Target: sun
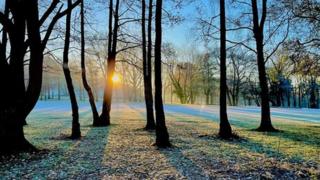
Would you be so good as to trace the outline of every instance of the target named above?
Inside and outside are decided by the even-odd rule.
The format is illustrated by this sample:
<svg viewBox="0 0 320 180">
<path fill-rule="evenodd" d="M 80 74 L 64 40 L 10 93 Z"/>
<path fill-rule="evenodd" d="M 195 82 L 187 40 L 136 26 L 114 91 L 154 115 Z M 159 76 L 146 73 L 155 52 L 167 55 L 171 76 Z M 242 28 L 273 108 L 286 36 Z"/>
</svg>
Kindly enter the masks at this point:
<svg viewBox="0 0 320 180">
<path fill-rule="evenodd" d="M 121 82 L 119 81 L 121 80 L 119 75 L 115 73 L 112 78 L 112 82 L 115 83 Z"/>
</svg>

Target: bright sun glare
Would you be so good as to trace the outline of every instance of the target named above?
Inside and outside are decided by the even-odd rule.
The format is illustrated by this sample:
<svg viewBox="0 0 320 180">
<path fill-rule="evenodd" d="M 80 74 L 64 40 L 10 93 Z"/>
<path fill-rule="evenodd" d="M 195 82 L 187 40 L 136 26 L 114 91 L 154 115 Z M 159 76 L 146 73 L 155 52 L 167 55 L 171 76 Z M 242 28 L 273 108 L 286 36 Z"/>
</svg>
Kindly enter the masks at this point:
<svg viewBox="0 0 320 180">
<path fill-rule="evenodd" d="M 118 74 L 114 74 L 112 78 L 112 81 L 115 83 L 120 82 L 120 76 Z"/>
</svg>

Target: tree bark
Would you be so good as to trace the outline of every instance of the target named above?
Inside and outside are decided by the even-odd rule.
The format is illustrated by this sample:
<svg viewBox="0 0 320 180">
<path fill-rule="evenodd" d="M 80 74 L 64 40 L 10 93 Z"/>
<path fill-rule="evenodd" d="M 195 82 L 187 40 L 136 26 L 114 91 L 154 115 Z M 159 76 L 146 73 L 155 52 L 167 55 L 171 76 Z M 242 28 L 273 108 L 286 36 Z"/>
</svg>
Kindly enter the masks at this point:
<svg viewBox="0 0 320 180">
<path fill-rule="evenodd" d="M 220 0 L 220 34 L 221 38 L 220 39 L 220 43 L 221 47 L 220 48 L 220 122 L 219 135 L 221 138 L 228 139 L 232 137 L 232 130 L 230 124 L 228 120 L 227 111 L 227 91 L 226 93 L 227 86 L 227 82 L 226 75 L 227 77 L 226 70 L 226 33 L 225 12 L 225 0 Z"/>
<path fill-rule="evenodd" d="M 259 81 L 261 89 L 261 122 L 259 128 L 256 130 L 261 131 L 276 131 L 276 130 L 272 125 L 270 113 L 269 96 L 269 90 L 267 81 L 265 64 L 264 51 L 264 41 L 263 43 L 264 36 L 263 38 L 264 30 L 264 25 L 267 13 L 267 0 L 263 0 L 262 3 L 262 16 L 259 24 L 259 16 L 257 4 L 257 0 L 251 0 L 252 4 L 253 25 L 253 29 L 254 35 L 256 41 L 257 59 L 259 77 Z"/>
<path fill-rule="evenodd" d="M 155 30 L 155 100 L 156 122 L 156 141 L 155 145 L 159 147 L 167 147 L 171 146 L 170 142 L 169 141 L 169 135 L 166 127 L 164 109 L 163 110 L 162 91 L 162 87 L 161 66 L 161 56 L 162 34 L 162 0 L 157 0 L 156 3 L 156 9 Z"/>
<path fill-rule="evenodd" d="M 117 49 L 117 40 L 119 25 L 119 4 L 120 4 L 119 0 L 116 0 L 116 5 L 114 13 L 114 21 L 113 30 L 112 27 L 112 20 L 113 2 L 114 1 L 110 0 L 109 15 L 109 33 L 108 48 L 107 71 L 105 87 L 103 104 L 102 108 L 102 112 L 100 116 L 98 126 L 106 126 L 110 125 L 110 115 L 112 98 L 113 84 L 112 78 L 114 74 L 116 61 Z"/>
<path fill-rule="evenodd" d="M 145 0 L 142 0 L 142 44 L 143 64 L 143 70 L 144 86 L 144 90 L 146 109 L 146 113 L 147 123 L 145 129 L 147 130 L 151 130 L 155 129 L 155 125 L 153 107 L 152 84 L 151 61 L 152 41 L 151 37 L 152 9 L 152 0 L 149 0 L 149 8 L 148 29 L 148 56 L 147 54 L 146 45 L 147 47 L 146 32 L 146 4 Z"/>
<path fill-rule="evenodd" d="M 25 97 L 24 72 L 24 62 L 23 64 L 25 53 L 24 44 L 26 29 L 30 32 L 30 25 L 26 26 L 26 21 L 30 22 L 30 17 L 34 18 L 35 13 L 32 4 L 27 3 L 24 1 L 6 1 L 5 8 L 5 16 L 9 21 L 8 14 L 10 10 L 13 20 L 16 20 L 12 22 L 12 29 L 10 29 L 3 24 L 3 40 L 1 49 L 2 57 L 6 58 L 1 63 L 1 75 L 0 80 L 5 86 L 1 87 L 0 116 L 0 140 L 1 144 L 0 149 L 0 154 L 10 154 L 23 151 L 34 151 L 37 149 L 33 146 L 25 139 L 23 129 L 24 122 L 26 117 L 24 113 Z M 6 60 L 7 38 L 6 33 L 8 33 L 11 47 L 10 52 L 10 64 Z M 34 54 L 34 45 L 30 49 L 30 57 L 32 58 Z M 33 25 L 37 28 L 37 22 Z M 26 10 L 26 6 L 29 6 L 28 10 Z"/>
<path fill-rule="evenodd" d="M 23 117 L 18 115 L 17 116 L 17 112 L 21 112 L 21 110 L 17 109 L 16 108 L 14 104 L 7 103 L 7 106 L 5 107 L 2 106 L 0 112 L 1 110 L 0 120 L 1 118 L 0 125 L 0 140 L 1 144 L 0 149 L 0 154 L 10 154 L 20 152 L 25 152 L 36 151 L 36 148 L 28 142 L 25 138 L 23 130 Z"/>
<path fill-rule="evenodd" d="M 85 26 L 84 17 L 84 0 L 82 0 L 80 9 L 81 19 L 81 60 L 82 78 L 82 82 L 84 87 L 87 92 L 92 112 L 93 118 L 93 125 L 95 125 L 97 124 L 99 120 L 99 116 L 96 105 L 94 100 L 94 96 L 91 88 L 87 81 L 86 73 L 85 54 L 85 31 L 84 24 Z"/>
<path fill-rule="evenodd" d="M 79 118 L 78 106 L 75 92 L 70 71 L 68 64 L 69 60 L 68 53 L 69 55 L 70 37 L 71 15 L 71 12 L 69 12 L 66 16 L 66 25 L 65 42 L 63 56 L 63 70 L 65 77 L 66 82 L 68 91 L 69 92 L 70 100 L 72 108 L 72 118 L 73 116 L 72 123 L 72 129 L 71 138 L 73 139 L 77 139 L 81 137 Z M 68 0 L 68 6 L 69 8 L 73 0 Z"/>
</svg>

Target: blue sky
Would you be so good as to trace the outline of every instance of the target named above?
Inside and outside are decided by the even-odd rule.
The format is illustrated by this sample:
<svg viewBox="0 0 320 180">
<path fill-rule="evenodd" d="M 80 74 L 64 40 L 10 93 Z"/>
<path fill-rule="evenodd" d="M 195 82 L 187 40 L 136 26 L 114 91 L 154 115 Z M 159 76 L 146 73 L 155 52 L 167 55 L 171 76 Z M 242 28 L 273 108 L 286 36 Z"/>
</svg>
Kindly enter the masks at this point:
<svg viewBox="0 0 320 180">
<path fill-rule="evenodd" d="M 195 39 L 194 34 L 191 29 L 195 26 L 194 25 L 197 13 L 196 10 L 195 5 L 194 3 L 183 7 L 182 9 L 178 10 L 179 11 L 179 15 L 182 15 L 184 19 L 180 24 L 174 25 L 173 26 L 165 25 L 163 27 L 163 37 L 165 42 L 169 42 L 175 44 L 173 45 L 182 47 L 186 44 L 188 44 L 193 40 Z M 94 13 L 93 17 L 96 21 L 96 25 L 95 26 L 96 30 L 105 30 L 107 26 L 106 16 L 107 8 L 108 3 L 104 3 L 105 5 L 101 4 L 97 5 L 98 4 L 88 1 L 87 0 L 87 4 L 90 8 L 94 9 Z M 3 6 L 5 0 L 0 0 L 0 8 L 2 12 L 4 8 Z M 176 11 L 178 9 L 170 9 L 169 7 L 168 11 L 172 10 Z M 203 0 L 206 1 L 208 0 Z"/>
<path fill-rule="evenodd" d="M 197 44 L 197 47 L 201 47 L 202 44 L 198 42 L 194 42 L 196 38 L 199 38 L 199 34 L 195 32 L 195 28 L 198 26 L 196 22 L 197 18 L 201 14 L 205 16 L 213 16 L 219 13 L 218 1 L 208 0 L 198 0 L 192 3 L 186 3 L 188 0 L 185 0 L 182 2 L 187 4 L 180 9 L 172 6 L 172 1 L 168 0 L 164 0 L 164 8 L 166 11 L 173 12 L 183 17 L 184 21 L 179 24 L 171 26 L 164 22 L 163 29 L 163 36 L 164 42 L 168 42 L 174 44 L 175 47 L 182 49 L 193 44 Z M 91 16 L 87 19 L 94 20 L 92 28 L 93 29 L 99 32 L 106 32 L 107 28 L 107 13 L 108 1 L 104 0 L 99 4 L 90 0 L 86 1 L 86 7 L 91 9 Z M 232 7 L 232 5 L 227 3 L 227 17 L 231 17 L 237 15 L 236 11 L 241 11 L 241 8 L 237 7 Z M 241 33 L 240 31 L 235 33 L 228 33 L 228 38 L 236 39 L 242 38 L 246 38 L 248 36 L 247 32 Z M 0 6 L 3 10 L 3 2 L 6 0 L 0 0 Z M 132 30 L 139 32 L 137 26 Z M 49 2 L 41 0 L 40 3 Z M 140 13 L 135 15 L 140 17 Z M 215 22 L 218 23 L 218 18 Z M 86 14 L 89 15 L 89 13 Z"/>
</svg>

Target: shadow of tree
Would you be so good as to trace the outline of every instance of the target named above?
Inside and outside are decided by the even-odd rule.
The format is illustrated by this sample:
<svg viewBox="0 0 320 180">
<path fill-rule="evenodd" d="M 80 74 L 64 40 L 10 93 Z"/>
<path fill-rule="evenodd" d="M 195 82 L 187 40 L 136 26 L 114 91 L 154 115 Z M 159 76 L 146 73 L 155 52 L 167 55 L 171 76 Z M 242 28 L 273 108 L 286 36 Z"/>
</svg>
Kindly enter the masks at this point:
<svg viewBox="0 0 320 180">
<path fill-rule="evenodd" d="M 320 134 L 314 132 L 318 132 L 315 130 L 311 132 L 309 131 L 313 129 L 304 129 L 302 126 L 300 130 L 294 129 L 293 128 L 290 130 L 288 129 L 291 127 L 287 128 L 278 133 L 267 133 L 264 135 L 268 136 L 281 138 L 296 142 L 300 144 L 303 144 L 313 146 L 316 148 L 320 148 Z"/>
<path fill-rule="evenodd" d="M 75 146 L 71 147 L 66 153 L 61 156 L 63 156 L 59 163 L 54 167 L 54 171 L 58 174 L 59 178 L 65 178 L 76 177 L 78 173 L 86 176 L 81 178 L 102 177 L 101 171 L 105 168 L 103 165 L 103 159 L 107 143 L 109 132 L 112 127 L 98 127 L 100 128 L 94 127 L 89 127 L 89 129 L 85 136 L 80 140 L 76 142 Z"/>
<path fill-rule="evenodd" d="M 194 162 L 189 158 L 183 154 L 183 153 L 179 148 L 175 147 L 171 148 L 164 149 L 160 148 L 159 151 L 164 155 L 165 155 L 169 163 L 182 175 L 186 177 L 191 177 L 194 179 L 206 179 L 210 178 L 208 176 L 201 167 L 200 167 Z"/>
</svg>

